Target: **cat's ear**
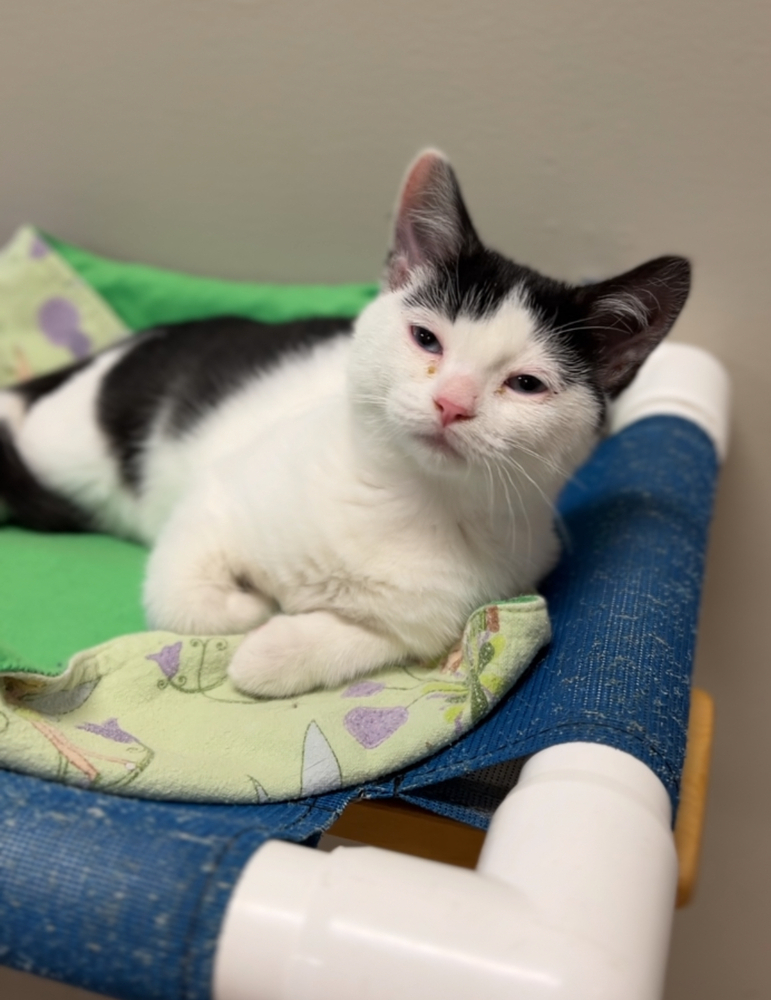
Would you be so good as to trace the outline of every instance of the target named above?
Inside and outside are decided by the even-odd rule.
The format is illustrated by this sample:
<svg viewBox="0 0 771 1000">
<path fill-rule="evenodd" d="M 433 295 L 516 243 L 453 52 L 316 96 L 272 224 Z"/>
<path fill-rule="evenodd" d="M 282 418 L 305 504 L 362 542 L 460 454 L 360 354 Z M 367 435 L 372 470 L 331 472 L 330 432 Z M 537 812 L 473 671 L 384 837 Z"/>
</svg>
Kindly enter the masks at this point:
<svg viewBox="0 0 771 1000">
<path fill-rule="evenodd" d="M 409 169 L 399 197 L 392 247 L 388 258 L 387 279 L 391 289 L 399 288 L 407 282 L 415 268 L 432 267 L 450 264 L 462 254 L 480 249 L 481 245 L 464 203 L 456 177 L 446 157 L 437 150 L 425 150 L 415 161 Z"/>
<path fill-rule="evenodd" d="M 624 274 L 581 289 L 578 298 L 588 308 L 587 331 L 594 340 L 596 373 L 600 385 L 609 396 L 615 396 L 629 384 L 644 361 L 669 331 L 684 306 L 690 290 L 691 270 L 689 262 L 682 257 L 666 256 L 649 261 Z"/>
</svg>

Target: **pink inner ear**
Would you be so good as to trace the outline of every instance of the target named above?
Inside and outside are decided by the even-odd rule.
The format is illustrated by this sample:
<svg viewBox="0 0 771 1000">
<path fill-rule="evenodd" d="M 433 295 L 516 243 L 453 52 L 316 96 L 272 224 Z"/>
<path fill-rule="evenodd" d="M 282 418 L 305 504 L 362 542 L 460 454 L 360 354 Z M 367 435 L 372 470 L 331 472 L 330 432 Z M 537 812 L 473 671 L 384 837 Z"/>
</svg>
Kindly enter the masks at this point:
<svg viewBox="0 0 771 1000">
<path fill-rule="evenodd" d="M 443 168 L 446 161 L 438 154 L 428 151 L 418 159 L 410 171 L 401 193 L 396 226 L 396 236 L 395 255 L 391 265 L 390 283 L 393 289 L 405 284 L 410 270 L 425 262 L 425 252 L 416 236 L 414 228 L 414 217 L 437 209 L 431 189 L 440 179 L 437 175 L 437 170 Z"/>
<path fill-rule="evenodd" d="M 411 170 L 403 188 L 400 205 L 400 215 L 405 211 L 410 212 L 416 204 L 420 204 L 424 199 L 425 191 L 432 183 L 432 175 L 438 166 L 444 165 L 445 160 L 435 153 L 429 152 L 421 156 L 415 163 Z"/>
<path fill-rule="evenodd" d="M 389 271 L 389 282 L 391 290 L 395 290 L 407 284 L 409 279 L 410 269 L 408 261 L 402 254 L 393 257 L 390 264 Z"/>
<path fill-rule="evenodd" d="M 464 250 L 470 252 L 481 247 L 465 206 L 453 171 L 445 157 L 436 151 L 426 151 L 410 169 L 400 195 L 391 259 L 389 263 L 389 285 L 395 289 L 406 283 L 405 273 L 426 266 L 442 266 L 456 260 Z"/>
</svg>

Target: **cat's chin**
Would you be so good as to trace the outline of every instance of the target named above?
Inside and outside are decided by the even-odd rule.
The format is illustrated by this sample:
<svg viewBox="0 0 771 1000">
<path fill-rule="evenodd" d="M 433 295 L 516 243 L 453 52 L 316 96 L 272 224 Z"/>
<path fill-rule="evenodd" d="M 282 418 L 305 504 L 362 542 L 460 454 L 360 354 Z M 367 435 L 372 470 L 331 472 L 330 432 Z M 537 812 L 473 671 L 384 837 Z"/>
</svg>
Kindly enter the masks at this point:
<svg viewBox="0 0 771 1000">
<path fill-rule="evenodd" d="M 445 468 L 449 466 L 456 467 L 466 464 L 466 458 L 440 433 L 420 433 L 413 435 L 418 447 L 414 449 L 420 459 L 429 461 L 433 465 L 440 468 Z"/>
</svg>

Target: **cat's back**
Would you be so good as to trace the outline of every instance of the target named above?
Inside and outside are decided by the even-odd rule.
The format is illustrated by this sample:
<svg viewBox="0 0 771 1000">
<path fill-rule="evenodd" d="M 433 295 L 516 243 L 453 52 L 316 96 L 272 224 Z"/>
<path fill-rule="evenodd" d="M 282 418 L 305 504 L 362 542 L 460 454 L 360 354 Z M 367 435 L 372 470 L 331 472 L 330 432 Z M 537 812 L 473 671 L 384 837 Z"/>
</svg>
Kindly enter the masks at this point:
<svg viewBox="0 0 771 1000">
<path fill-rule="evenodd" d="M 140 350 L 124 358 L 105 382 L 102 393 L 104 419 L 115 440 L 121 440 L 120 429 L 115 433 L 127 387 L 141 382 L 144 373 L 152 371 L 152 383 L 125 401 L 125 419 L 137 421 L 146 405 L 149 417 L 138 469 L 133 464 L 131 435 L 126 435 L 122 462 L 129 485 L 135 469 L 143 499 L 142 534 L 149 538 L 155 534 L 175 501 L 197 476 L 205 475 L 212 466 L 227 456 L 254 448 L 266 436 L 281 438 L 288 423 L 344 391 L 351 321 L 339 319 L 317 319 L 274 325 L 233 318 L 180 325 L 149 339 L 144 359 Z M 109 407 L 119 416 L 110 428 Z"/>
<path fill-rule="evenodd" d="M 139 335 L 138 340 L 107 373 L 99 390 L 98 413 L 100 422 L 120 462 L 125 480 L 130 484 L 142 476 L 136 457 L 151 434 L 177 439 L 191 435 L 236 399 L 247 398 L 256 384 L 279 383 L 284 375 L 293 383 L 308 368 L 318 374 L 331 345 L 345 344 L 352 323 L 348 320 L 319 318 L 271 325 L 237 316 L 187 322 L 154 329 Z"/>
<path fill-rule="evenodd" d="M 19 435 L 19 443 L 39 479 L 68 495 L 88 498 L 92 525 L 150 541 L 191 479 L 221 457 L 243 447 L 303 411 L 343 389 L 352 321 L 328 317 L 272 325 L 234 316 L 169 325 L 145 331 L 105 352 L 90 364 L 62 373 L 53 385 L 20 387 L 31 407 Z M 48 438 L 65 433 L 71 443 L 66 450 L 48 446 Z"/>
</svg>

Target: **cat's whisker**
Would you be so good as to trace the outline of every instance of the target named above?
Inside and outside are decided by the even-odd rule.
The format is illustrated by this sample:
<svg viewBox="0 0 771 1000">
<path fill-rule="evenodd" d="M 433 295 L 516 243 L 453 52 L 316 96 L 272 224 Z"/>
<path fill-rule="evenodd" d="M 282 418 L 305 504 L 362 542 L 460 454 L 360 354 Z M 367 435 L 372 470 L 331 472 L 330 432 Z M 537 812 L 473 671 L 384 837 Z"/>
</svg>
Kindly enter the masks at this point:
<svg viewBox="0 0 771 1000">
<path fill-rule="evenodd" d="M 531 477 L 527 473 L 521 465 L 512 459 L 514 468 L 534 485 L 553 514 L 555 522 L 563 533 L 567 532 L 566 524 L 555 503 Z"/>
<path fill-rule="evenodd" d="M 545 492 L 538 482 L 529 475 L 522 464 L 507 455 L 504 460 L 514 472 L 525 478 L 536 490 L 550 509 L 554 512 L 556 509 L 554 502 Z"/>
<path fill-rule="evenodd" d="M 513 441 L 509 440 L 508 443 L 512 444 L 518 451 L 542 463 L 557 476 L 565 480 L 568 476 L 568 472 L 553 460 L 523 445 L 518 441 Z"/>
<path fill-rule="evenodd" d="M 489 477 L 489 484 L 490 488 L 489 493 L 489 511 L 490 523 L 492 523 L 494 516 L 494 483 L 492 469 L 490 463 L 484 458 L 484 466 Z"/>
<path fill-rule="evenodd" d="M 610 333 L 618 331 L 618 325 L 612 325 L 588 324 L 584 321 L 577 320 L 558 327 L 549 328 L 549 335 L 559 335 L 564 333 L 581 332 L 600 332 Z M 626 332 L 633 333 L 632 329 Z"/>
<path fill-rule="evenodd" d="M 511 497 L 507 488 L 499 465 L 495 464 L 493 466 L 497 476 L 500 480 L 502 493 L 505 500 L 509 516 L 506 522 L 506 527 L 512 535 L 515 527 L 516 520 Z"/>
<path fill-rule="evenodd" d="M 514 491 L 524 518 L 527 531 L 528 547 L 528 564 L 531 560 L 532 552 L 532 531 L 527 508 L 523 501 L 522 494 L 505 466 L 498 464 L 496 466 L 503 484 L 503 479 L 504 475 Z M 516 516 L 510 498 L 509 494 L 504 485 L 504 490 L 508 499 L 511 518 L 512 533 L 511 544 L 512 550 L 516 553 Z"/>
</svg>

